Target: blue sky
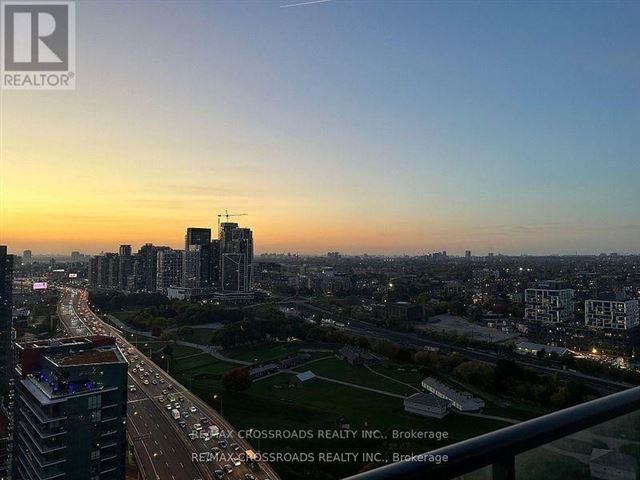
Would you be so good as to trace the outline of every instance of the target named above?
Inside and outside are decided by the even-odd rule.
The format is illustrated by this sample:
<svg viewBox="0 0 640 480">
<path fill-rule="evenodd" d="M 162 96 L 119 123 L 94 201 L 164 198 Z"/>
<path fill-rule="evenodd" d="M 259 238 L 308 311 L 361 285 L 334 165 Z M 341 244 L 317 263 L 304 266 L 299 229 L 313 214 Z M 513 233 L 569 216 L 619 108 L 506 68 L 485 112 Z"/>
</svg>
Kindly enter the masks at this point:
<svg viewBox="0 0 640 480">
<path fill-rule="evenodd" d="M 7 119 L 43 111 L 44 120 L 23 119 L 3 135 L 8 154 L 23 162 L 17 144 L 48 120 L 54 135 L 75 146 L 58 154 L 52 166 L 59 172 L 91 156 L 85 171 L 90 183 L 115 176 L 122 185 L 117 194 L 129 203 L 95 220 L 121 226 L 123 214 L 163 220 L 166 230 L 137 221 L 117 235 L 90 239 L 81 247 L 98 250 L 129 235 L 158 243 L 179 243 L 184 225 L 212 223 L 215 213 L 226 208 L 248 212 L 262 250 L 418 253 L 436 249 L 541 253 L 639 251 L 640 225 L 640 2 L 471 2 L 335 1 L 284 8 L 292 0 L 249 2 L 78 2 L 78 88 L 70 94 L 5 95 Z M 65 249 L 71 243 L 56 238 L 53 225 L 50 240 L 41 239 L 43 249 Z M 12 223 L 15 240 L 28 237 L 27 231 Z M 53 155 L 44 145 L 39 155 Z"/>
</svg>

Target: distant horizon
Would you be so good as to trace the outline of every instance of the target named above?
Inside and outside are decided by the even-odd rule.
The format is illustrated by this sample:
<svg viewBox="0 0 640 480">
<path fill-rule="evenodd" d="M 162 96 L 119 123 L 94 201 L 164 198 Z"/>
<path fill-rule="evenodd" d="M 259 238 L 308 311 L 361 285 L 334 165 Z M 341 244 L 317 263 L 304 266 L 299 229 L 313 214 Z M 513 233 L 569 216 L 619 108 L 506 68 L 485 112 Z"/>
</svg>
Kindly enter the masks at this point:
<svg viewBox="0 0 640 480">
<path fill-rule="evenodd" d="M 511 253 L 495 251 L 493 252 L 477 253 L 472 250 L 471 253 L 472 258 L 479 258 L 488 257 L 489 255 L 511 257 L 552 257 L 556 256 L 565 257 L 585 257 L 616 254 L 623 256 L 636 256 L 640 255 L 640 251 L 613 251 L 585 252 L 566 252 L 532 253 L 523 252 L 519 253 Z M 465 251 L 460 252 L 443 249 L 439 250 L 428 251 L 421 253 L 398 252 L 394 253 L 368 252 L 352 252 L 335 250 L 343 257 L 360 257 L 364 255 L 371 257 L 389 257 L 393 258 L 412 257 L 421 257 L 436 253 L 447 252 L 447 257 L 458 258 L 465 258 Z M 77 251 L 82 255 L 91 256 L 97 256 L 103 253 L 118 253 L 118 247 L 113 249 L 93 252 L 78 250 L 71 250 L 67 253 L 55 252 L 46 252 L 42 253 L 32 250 L 32 257 L 70 257 L 72 252 Z M 294 255 L 308 257 L 326 257 L 332 250 L 324 252 L 269 251 L 254 252 L 254 256 L 277 255 Z M 8 252 L 13 255 L 22 256 L 24 250 L 30 250 L 28 248 L 17 251 L 12 250 L 10 245 L 8 245 Z M 167 246 L 175 250 L 183 250 L 183 248 L 178 248 L 162 243 L 146 242 L 151 243 L 155 246 Z M 132 253 L 137 253 L 137 249 L 132 244 Z"/>
</svg>

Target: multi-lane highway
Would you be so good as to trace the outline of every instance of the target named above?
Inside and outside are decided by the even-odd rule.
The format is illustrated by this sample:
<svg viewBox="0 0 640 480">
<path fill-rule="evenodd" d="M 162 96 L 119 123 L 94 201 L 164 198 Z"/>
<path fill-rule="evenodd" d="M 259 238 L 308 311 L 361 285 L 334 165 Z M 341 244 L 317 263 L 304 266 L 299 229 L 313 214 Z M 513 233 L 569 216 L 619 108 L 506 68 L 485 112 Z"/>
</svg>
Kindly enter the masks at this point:
<svg viewBox="0 0 640 480">
<path fill-rule="evenodd" d="M 277 480 L 278 476 L 267 463 L 249 461 L 253 447 L 235 431 L 229 423 L 204 402 L 181 385 L 128 342 L 117 329 L 105 323 L 89 309 L 87 292 L 82 289 L 63 289 L 58 310 L 63 325 L 73 335 L 101 334 L 115 336 L 117 343 L 129 362 L 129 386 L 127 435 L 134 448 L 136 458 L 145 478 L 152 480 L 217 480 L 221 479 L 240 480 Z"/>
</svg>

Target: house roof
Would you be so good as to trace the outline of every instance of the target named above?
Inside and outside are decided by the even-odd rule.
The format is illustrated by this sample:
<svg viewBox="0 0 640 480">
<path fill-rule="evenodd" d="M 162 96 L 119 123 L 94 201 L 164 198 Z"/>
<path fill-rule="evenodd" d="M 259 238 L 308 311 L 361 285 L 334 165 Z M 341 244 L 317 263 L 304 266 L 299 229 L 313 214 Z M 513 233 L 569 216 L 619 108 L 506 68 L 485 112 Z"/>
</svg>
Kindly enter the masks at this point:
<svg viewBox="0 0 640 480">
<path fill-rule="evenodd" d="M 307 381 L 316 377 L 316 375 L 311 371 L 306 371 L 296 375 L 296 377 L 299 381 L 303 382 Z"/>
</svg>

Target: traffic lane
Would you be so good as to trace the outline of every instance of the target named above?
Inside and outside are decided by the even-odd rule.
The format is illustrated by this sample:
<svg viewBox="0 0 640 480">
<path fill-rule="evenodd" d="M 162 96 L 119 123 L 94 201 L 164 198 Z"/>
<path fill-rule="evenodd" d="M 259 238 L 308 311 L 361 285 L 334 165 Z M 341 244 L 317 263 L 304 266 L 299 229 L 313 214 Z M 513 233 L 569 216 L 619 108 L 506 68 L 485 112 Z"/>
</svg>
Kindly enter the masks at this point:
<svg viewBox="0 0 640 480">
<path fill-rule="evenodd" d="M 176 480 L 201 478 L 201 472 L 191 460 L 190 453 L 182 447 L 181 443 L 177 442 L 166 435 L 160 423 L 156 423 L 153 419 L 152 411 L 146 405 L 139 405 L 139 415 L 131 415 L 132 430 L 142 439 L 133 441 L 139 458 L 146 463 L 144 472 L 156 474 L 162 480 L 171 478 Z"/>
<path fill-rule="evenodd" d="M 213 446 L 217 446 L 217 439 L 206 441 L 198 436 L 194 441 L 190 439 L 189 434 L 195 430 L 194 426 L 201 422 L 202 417 L 207 418 L 209 424 L 214 424 L 230 433 L 227 440 L 228 446 L 225 450 L 225 457 L 238 455 L 229 444 L 236 442 L 242 446 L 242 441 L 227 423 L 219 417 L 211 415 L 211 411 L 205 411 L 197 405 L 199 398 L 187 391 L 176 387 L 172 389 L 168 388 L 169 383 L 154 385 L 150 382 L 147 386 L 143 384 L 139 386 L 146 391 L 148 395 L 153 397 L 159 408 L 163 409 L 168 421 L 178 423 L 171 415 L 171 409 L 166 408 L 169 403 L 168 396 L 172 394 L 178 397 L 182 395 L 186 400 L 182 402 L 172 402 L 171 405 L 175 407 L 175 403 L 179 403 L 181 415 L 187 426 L 183 431 L 185 436 L 191 442 L 196 453 L 210 453 Z M 229 478 L 244 478 L 245 474 L 250 473 L 260 475 L 268 475 L 259 465 L 252 469 L 244 463 L 238 466 L 233 465 L 234 470 Z M 155 378 L 156 373 L 167 382 L 174 381 L 161 369 L 147 378 Z M 213 461 L 207 464 L 211 469 L 221 468 L 226 463 L 232 463 L 228 461 L 221 462 Z M 149 363 L 141 364 L 145 361 L 141 360 L 131 363 L 137 369 L 139 364 L 146 372 L 150 368 Z M 136 352 L 143 355 L 132 346 L 134 353 L 128 357 L 136 356 Z M 186 419 L 182 415 L 182 411 L 188 411 L 189 415 Z M 136 378 L 134 376 L 136 382 L 145 382 L 139 379 L 139 370 Z M 158 400 L 161 395 L 166 399 L 163 403 Z M 196 408 L 196 413 L 189 410 L 192 406 Z"/>
<path fill-rule="evenodd" d="M 144 385 L 137 383 L 140 380 L 134 376 L 130 372 L 129 377 L 134 383 L 137 391 L 146 398 L 137 398 L 134 404 L 135 405 L 133 414 L 134 418 L 140 416 L 146 427 L 151 428 L 152 424 L 155 429 L 154 437 L 156 441 L 165 442 L 164 452 L 170 452 L 175 453 L 178 451 L 182 452 L 181 458 L 177 458 L 178 464 L 183 465 L 189 464 L 198 472 L 198 476 L 192 478 L 203 478 L 210 479 L 212 478 L 205 466 L 193 461 L 192 456 L 192 452 L 187 443 L 181 437 L 180 433 L 175 430 L 175 425 L 167 425 L 168 419 L 162 415 L 158 417 L 158 408 L 155 404 L 155 399 L 145 391 Z M 165 461 L 167 468 L 171 468 L 169 462 Z M 157 460 L 162 463 L 163 459 Z M 158 422 L 159 418 L 163 422 Z M 174 464 L 174 469 L 178 465 Z"/>
<path fill-rule="evenodd" d="M 132 422 L 132 427 L 136 428 L 138 422 L 143 422 L 144 426 L 143 431 L 151 432 L 151 440 L 145 441 L 136 450 L 142 460 L 146 458 L 148 473 L 159 469 L 158 465 L 162 465 L 164 460 L 156 458 L 164 452 L 170 452 L 175 456 L 179 450 L 182 455 L 177 460 L 182 469 L 186 468 L 185 465 L 190 465 L 189 469 L 198 474 L 195 478 L 201 478 L 203 473 L 192 461 L 191 451 L 180 438 L 180 433 L 172 431 L 168 437 L 166 421 L 174 421 L 163 417 L 162 425 L 156 422 L 152 428 L 151 418 L 154 422 L 158 417 L 157 407 L 153 405 L 154 399 L 149 397 L 146 387 L 137 376 L 129 372 L 128 379 L 128 384 L 130 403 L 133 407 L 130 418 Z M 174 478 L 169 462 L 165 461 L 165 467 L 169 470 L 160 478 Z M 157 456 L 152 460 L 147 452 L 149 448 L 154 449 L 153 454 Z M 135 391 L 131 393 L 131 386 L 135 387 Z M 204 477 L 212 478 L 205 473 Z M 168 430 L 174 429 L 169 425 Z"/>
<path fill-rule="evenodd" d="M 210 453 L 212 448 L 218 445 L 218 438 L 212 438 L 208 442 L 196 435 L 195 440 L 191 440 L 190 436 L 195 430 L 195 425 L 201 424 L 203 430 L 215 422 L 211 420 L 210 415 L 201 411 L 185 398 L 183 402 L 176 401 L 170 402 L 168 397 L 173 392 L 159 390 L 163 385 L 151 385 L 142 387 L 148 389 L 148 394 L 154 397 L 153 401 L 168 414 L 177 404 L 181 413 L 181 420 L 185 421 L 186 426 L 182 431 L 185 436 L 190 440 L 196 453 Z M 234 471 L 238 477 L 244 478 L 244 473 L 253 473 L 245 464 L 238 466 L 234 466 Z M 220 462 L 213 460 L 212 462 L 214 469 L 222 467 L 228 461 Z M 225 451 L 227 457 L 236 453 L 229 444 Z M 173 391 L 176 398 L 183 394 L 179 391 Z M 177 424 L 179 420 L 174 419 L 171 415 L 171 421 Z M 228 443 L 232 443 L 237 439 L 229 438 Z M 165 401 L 159 402 L 161 396 L 165 398 Z M 196 407 L 196 412 L 191 411 L 191 407 Z M 187 412 L 188 416 L 184 417 L 182 412 Z M 203 423 L 203 418 L 207 419 L 206 423 Z M 171 409 L 166 405 L 171 405 Z"/>
<path fill-rule="evenodd" d="M 226 431 L 230 433 L 228 443 L 238 443 L 241 447 L 241 451 L 254 448 L 244 439 L 239 437 L 231 425 L 213 409 L 196 396 L 186 389 L 178 391 L 176 388 L 176 392 L 182 394 L 191 400 L 191 403 L 204 412 L 208 419 L 214 419 L 214 423 Z M 233 476 L 244 477 L 244 474 L 249 473 L 263 475 L 268 475 L 272 478 L 278 478 L 274 471 L 268 467 L 265 469 L 261 461 L 253 470 L 245 463 L 234 468 Z M 84 311 L 91 316 L 105 328 L 121 340 L 128 350 L 130 348 L 141 358 L 148 358 L 132 345 L 116 330 L 106 323 L 89 308 L 85 305 Z M 194 443 L 200 451 L 210 451 L 210 447 L 201 439 L 197 439 Z M 169 375 L 153 363 L 157 370 L 156 370 L 165 381 L 175 381 Z M 143 389 L 149 387 L 159 387 L 161 386 L 147 385 L 142 383 L 138 386 Z M 168 412 L 165 409 L 165 416 L 168 416 L 168 420 L 175 422 Z M 144 382 L 138 378 L 134 378 L 135 382 Z M 220 468 L 218 464 L 211 469 Z M 86 303 L 85 295 L 82 298 Z M 196 424 L 195 420 L 189 423 Z M 227 450 L 231 451 L 230 446 Z"/>
<path fill-rule="evenodd" d="M 206 466 L 193 461 L 191 455 L 191 449 L 187 440 L 183 438 L 182 434 L 172 417 L 165 415 L 158 416 L 158 407 L 156 404 L 156 400 L 139 378 L 129 372 L 129 378 L 135 383 L 136 387 L 147 396 L 148 402 L 143 402 L 142 409 L 150 419 L 155 419 L 162 418 L 163 422 L 159 425 L 164 425 L 164 428 L 160 428 L 160 436 L 168 440 L 167 432 L 169 433 L 174 442 L 183 446 L 188 455 L 188 459 L 184 460 L 197 467 L 201 477 L 211 479 L 212 477 L 208 471 Z"/>
</svg>

